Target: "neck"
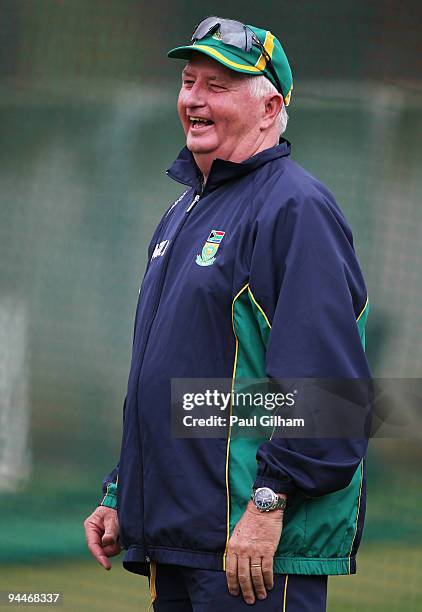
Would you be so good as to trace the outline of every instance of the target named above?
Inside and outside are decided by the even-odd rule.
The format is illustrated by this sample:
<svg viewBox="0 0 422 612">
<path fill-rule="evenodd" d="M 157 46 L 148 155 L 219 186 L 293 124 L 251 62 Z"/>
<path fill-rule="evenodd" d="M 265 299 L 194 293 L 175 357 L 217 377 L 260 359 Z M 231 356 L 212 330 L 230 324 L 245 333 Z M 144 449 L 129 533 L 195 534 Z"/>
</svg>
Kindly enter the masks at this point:
<svg viewBox="0 0 422 612">
<path fill-rule="evenodd" d="M 243 147 L 233 151 L 225 156 L 221 156 L 220 159 L 237 163 L 242 162 L 268 148 L 270 148 L 278 144 L 278 137 L 272 133 L 265 136 L 265 137 L 253 143 L 248 147 Z M 203 154 L 193 152 L 193 156 L 197 165 L 203 176 L 204 184 L 205 184 L 208 178 L 211 168 L 213 162 L 217 157 L 214 152 Z"/>
</svg>

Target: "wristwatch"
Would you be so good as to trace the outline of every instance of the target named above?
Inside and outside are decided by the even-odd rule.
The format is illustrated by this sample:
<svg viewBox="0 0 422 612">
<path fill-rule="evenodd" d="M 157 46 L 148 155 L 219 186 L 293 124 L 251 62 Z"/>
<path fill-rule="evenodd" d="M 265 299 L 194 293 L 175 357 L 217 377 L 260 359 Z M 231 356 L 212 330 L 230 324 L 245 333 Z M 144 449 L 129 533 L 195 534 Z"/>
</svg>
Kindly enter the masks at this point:
<svg viewBox="0 0 422 612">
<path fill-rule="evenodd" d="M 253 489 L 251 496 L 251 498 L 255 505 L 257 509 L 262 512 L 266 512 L 278 509 L 282 509 L 284 510 L 287 504 L 286 498 L 279 495 L 274 492 L 271 488 L 267 487 L 259 487 L 261 488 Z"/>
</svg>

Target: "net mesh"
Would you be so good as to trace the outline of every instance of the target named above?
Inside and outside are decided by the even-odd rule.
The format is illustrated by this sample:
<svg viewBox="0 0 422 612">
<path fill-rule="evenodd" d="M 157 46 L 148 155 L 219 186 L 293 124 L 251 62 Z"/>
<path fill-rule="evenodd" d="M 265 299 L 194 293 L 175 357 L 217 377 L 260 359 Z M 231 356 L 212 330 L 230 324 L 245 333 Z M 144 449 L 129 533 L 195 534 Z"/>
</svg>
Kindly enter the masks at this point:
<svg viewBox="0 0 422 612">
<path fill-rule="evenodd" d="M 68 608 L 127 610 L 144 587 L 118 572 L 113 584 L 101 574 L 92 573 L 96 589 L 82 586 L 93 566 L 87 565 L 82 522 L 97 504 L 102 477 L 117 462 L 121 432 L 121 411 L 129 365 L 133 319 L 139 284 L 145 267 L 147 245 L 161 214 L 183 189 L 163 175 L 184 143 L 175 110 L 180 64 L 165 59 L 165 51 L 187 39 L 191 29 L 205 14 L 222 14 L 260 25 L 270 24 L 291 57 L 295 82 L 286 136 L 293 144 L 292 157 L 331 188 L 354 230 L 356 248 L 366 279 L 371 303 L 366 350 L 376 377 L 420 377 L 421 285 L 420 143 L 422 89 L 418 74 L 420 8 L 416 2 L 294 2 L 280 10 L 277 2 L 264 3 L 258 20 L 239 2 L 195 5 L 191 2 L 150 4 L 131 0 L 20 0 L 4 0 L 0 5 L 0 173 L 1 197 L 0 252 L 0 472 L 2 540 L 0 551 L 2 589 L 61 585 L 68 590 Z M 330 579 L 330 610 L 422 610 L 420 571 L 421 503 L 420 469 L 422 454 L 418 441 L 378 440 L 372 442 L 368 463 L 368 513 L 356 577 Z M 68 577 L 80 578 L 81 594 L 77 597 Z M 127 602 L 121 602 L 116 585 L 126 590 Z"/>
</svg>

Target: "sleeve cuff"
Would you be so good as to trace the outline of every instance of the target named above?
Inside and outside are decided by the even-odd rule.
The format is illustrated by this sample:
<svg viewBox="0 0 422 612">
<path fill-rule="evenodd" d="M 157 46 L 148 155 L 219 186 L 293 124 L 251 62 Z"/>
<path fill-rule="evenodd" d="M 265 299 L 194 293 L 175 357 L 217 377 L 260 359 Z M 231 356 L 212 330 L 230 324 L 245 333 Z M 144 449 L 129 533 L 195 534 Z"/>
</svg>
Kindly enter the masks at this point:
<svg viewBox="0 0 422 612">
<path fill-rule="evenodd" d="M 107 486 L 106 493 L 98 505 L 103 506 L 109 507 L 113 509 L 117 509 L 117 484 L 113 483 L 109 483 Z"/>
<path fill-rule="evenodd" d="M 290 494 L 294 492 L 296 488 L 293 482 L 289 482 L 285 480 L 280 480 L 263 476 L 257 476 L 254 482 L 253 487 L 254 489 L 262 487 L 268 487 L 272 489 L 276 493 Z"/>
<path fill-rule="evenodd" d="M 289 475 L 285 474 L 278 469 L 277 470 L 273 469 L 261 458 L 257 457 L 258 466 L 255 480 L 253 484 L 253 488 L 265 487 L 269 487 L 276 493 L 292 494 L 297 491 L 297 487 L 293 480 Z"/>
</svg>

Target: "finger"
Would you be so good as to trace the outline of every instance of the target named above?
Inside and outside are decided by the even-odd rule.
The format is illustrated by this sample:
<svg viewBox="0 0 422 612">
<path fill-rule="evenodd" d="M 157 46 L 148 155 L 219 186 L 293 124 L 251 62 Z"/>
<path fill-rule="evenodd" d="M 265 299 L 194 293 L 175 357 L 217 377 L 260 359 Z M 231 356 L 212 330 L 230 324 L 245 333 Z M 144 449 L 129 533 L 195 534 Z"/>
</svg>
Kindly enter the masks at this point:
<svg viewBox="0 0 422 612">
<path fill-rule="evenodd" d="M 114 544 L 112 545 L 102 546 L 103 553 L 108 557 L 111 557 L 120 554 L 122 549 L 120 545 L 118 544 Z"/>
<path fill-rule="evenodd" d="M 255 603 L 255 597 L 252 582 L 250 570 L 250 559 L 247 555 L 247 557 L 238 557 L 238 578 L 240 586 L 245 602 L 251 604 Z"/>
<path fill-rule="evenodd" d="M 111 564 L 100 545 L 94 545 L 96 544 L 89 546 L 88 544 L 88 547 L 92 555 L 96 560 L 102 567 L 107 570 L 111 569 Z"/>
<path fill-rule="evenodd" d="M 228 589 L 231 595 L 239 595 L 240 589 L 238 580 L 237 569 L 237 555 L 233 554 L 228 554 L 226 560 L 226 577 L 227 581 Z"/>
<path fill-rule="evenodd" d="M 253 586 L 258 599 L 265 599 L 267 595 L 262 571 L 262 560 L 260 557 L 256 558 L 252 557 L 251 562 L 250 568 Z"/>
<path fill-rule="evenodd" d="M 101 545 L 101 538 L 103 529 L 92 520 L 88 519 L 85 524 L 85 531 L 87 543 L 88 548 L 92 555 L 97 561 L 101 565 L 108 570 L 112 567 L 107 557 L 104 553 L 103 549 Z"/>
<path fill-rule="evenodd" d="M 262 558 L 262 573 L 266 589 L 270 590 L 274 587 L 273 566 L 273 559 L 270 555 Z"/>
</svg>

